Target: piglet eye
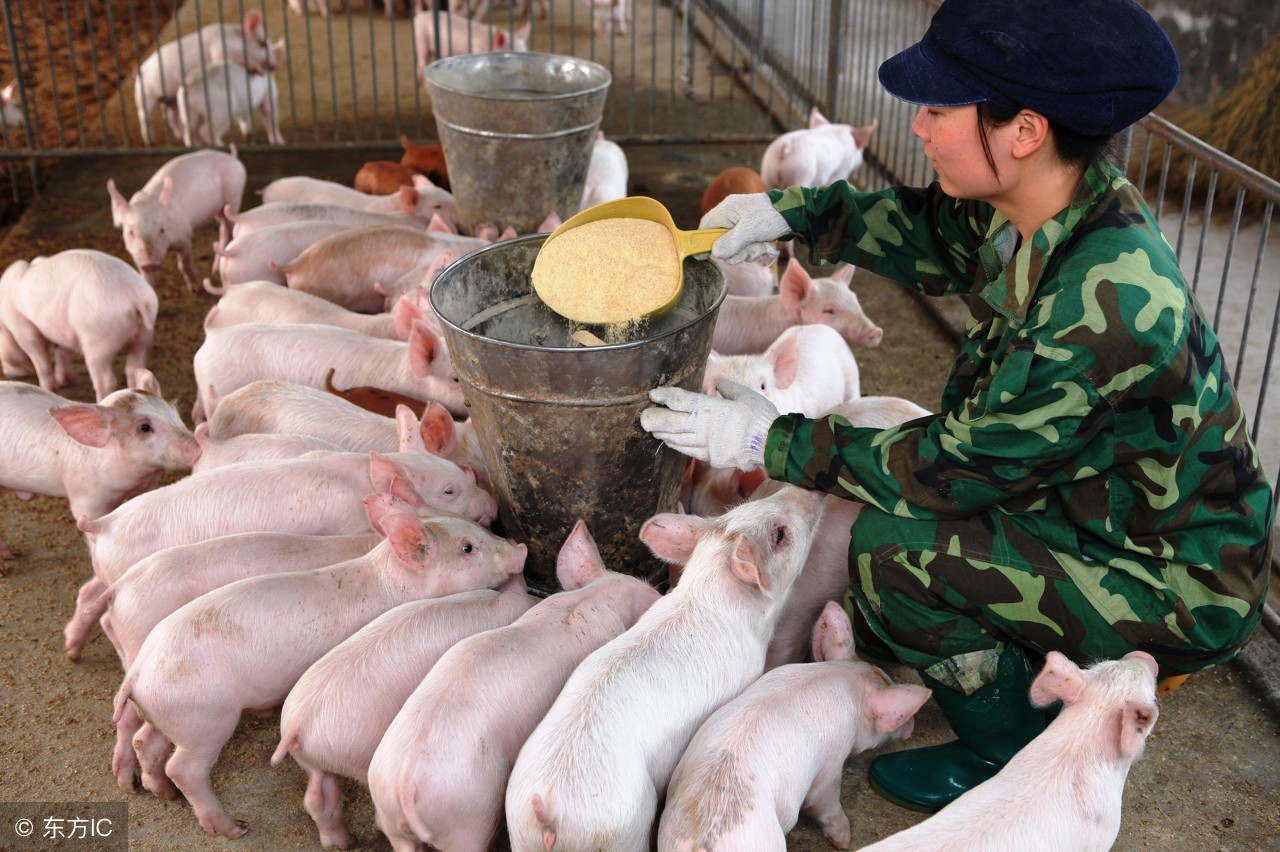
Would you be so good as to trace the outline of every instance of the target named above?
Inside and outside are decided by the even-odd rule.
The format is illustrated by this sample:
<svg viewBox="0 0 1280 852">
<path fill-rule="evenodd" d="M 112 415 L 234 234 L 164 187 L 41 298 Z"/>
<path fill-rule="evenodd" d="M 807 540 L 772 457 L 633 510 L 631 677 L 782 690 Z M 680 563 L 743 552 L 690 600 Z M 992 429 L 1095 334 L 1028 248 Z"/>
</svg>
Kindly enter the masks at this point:
<svg viewBox="0 0 1280 852">
<path fill-rule="evenodd" d="M 138 431 L 142 433 L 149 433 L 153 431 L 152 426 L 148 423 L 143 423 L 138 426 Z"/>
<path fill-rule="evenodd" d="M 461 552 L 465 554 L 469 554 L 473 552 L 474 548 L 471 542 L 464 542 L 461 547 Z"/>
<path fill-rule="evenodd" d="M 783 543 L 787 537 L 787 527 L 779 526 L 781 527 L 776 528 L 774 534 L 775 546 Z"/>
</svg>

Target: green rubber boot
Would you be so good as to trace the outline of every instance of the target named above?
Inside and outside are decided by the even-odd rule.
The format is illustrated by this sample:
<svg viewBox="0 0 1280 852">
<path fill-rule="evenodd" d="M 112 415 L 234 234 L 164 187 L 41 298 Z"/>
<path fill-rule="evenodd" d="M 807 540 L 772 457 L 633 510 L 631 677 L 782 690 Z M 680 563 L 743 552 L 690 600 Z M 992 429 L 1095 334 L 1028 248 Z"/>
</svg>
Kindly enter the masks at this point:
<svg viewBox="0 0 1280 852">
<path fill-rule="evenodd" d="M 1045 730 L 1054 713 L 1032 706 L 1028 695 L 1034 675 L 1023 649 L 1010 643 L 999 658 L 995 681 L 968 695 L 921 674 L 956 735 L 958 740 L 940 745 L 900 751 L 878 757 L 872 762 L 869 773 L 871 786 L 884 797 L 904 807 L 929 813 L 936 812 L 971 788 L 991 778 L 1028 742 Z"/>
</svg>

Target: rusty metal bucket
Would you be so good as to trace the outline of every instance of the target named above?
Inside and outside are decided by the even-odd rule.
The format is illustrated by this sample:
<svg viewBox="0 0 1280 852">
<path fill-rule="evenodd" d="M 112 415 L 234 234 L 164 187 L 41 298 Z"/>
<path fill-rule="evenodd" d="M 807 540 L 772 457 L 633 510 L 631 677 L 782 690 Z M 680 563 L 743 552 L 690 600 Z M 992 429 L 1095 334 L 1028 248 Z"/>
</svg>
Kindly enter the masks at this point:
<svg viewBox="0 0 1280 852">
<path fill-rule="evenodd" d="M 685 259 L 682 299 L 674 310 L 652 321 L 629 342 L 583 348 L 569 338 L 577 327 L 548 309 L 532 291 L 529 273 L 546 235 L 538 234 L 493 244 L 460 258 L 440 274 L 431 289 L 431 303 L 442 321 L 446 341 L 496 489 L 503 533 L 529 545 L 525 576 L 532 590 L 556 592 L 555 561 L 560 548 L 578 517 L 586 520 L 608 568 L 665 584 L 666 568 L 639 539 L 640 528 L 652 514 L 675 510 L 685 458 L 648 435 L 638 423 L 650 389 L 664 384 L 699 390 L 718 312 L 727 289 L 721 269 L 708 260 Z"/>
<path fill-rule="evenodd" d="M 489 52 L 442 58 L 423 69 L 462 229 L 471 234 L 479 224 L 491 223 L 523 234 L 534 233 L 549 213 L 555 212 L 565 219 L 579 211 L 591 154 L 612 78 L 607 68 L 584 59 L 536 52 Z"/>
</svg>

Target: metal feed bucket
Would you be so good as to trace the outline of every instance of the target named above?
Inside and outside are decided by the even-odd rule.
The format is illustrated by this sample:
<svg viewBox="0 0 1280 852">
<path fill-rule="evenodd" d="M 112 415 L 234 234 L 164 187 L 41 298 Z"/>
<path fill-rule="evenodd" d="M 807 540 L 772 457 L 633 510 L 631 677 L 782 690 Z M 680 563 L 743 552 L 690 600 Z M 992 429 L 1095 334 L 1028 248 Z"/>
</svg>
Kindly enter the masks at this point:
<svg viewBox="0 0 1280 852">
<path fill-rule="evenodd" d="M 503 229 L 513 226 L 518 233 L 533 233 L 552 211 L 566 218 L 579 210 L 594 141 L 612 78 L 609 71 L 597 63 L 572 57 L 530 52 L 490 52 L 443 58 L 425 67 L 424 72 L 462 228 L 471 234 L 479 224 L 492 223 Z"/>
<path fill-rule="evenodd" d="M 525 575 L 531 588 L 548 593 L 559 589 L 554 570 L 558 553 L 578 517 L 586 521 L 609 569 L 664 583 L 666 568 L 639 539 L 640 527 L 655 512 L 675 511 L 685 458 L 643 431 L 638 421 L 651 389 L 664 384 L 699 390 L 718 312 L 726 291 L 722 270 L 709 260 L 684 260 L 684 292 L 678 307 L 641 330 L 642 338 L 621 344 L 582 348 L 569 339 L 576 327 L 549 310 L 532 291 L 529 272 L 546 235 L 537 234 L 493 244 L 464 256 L 444 270 L 431 287 L 431 303 L 442 320 L 445 338 L 494 484 L 504 533 L 529 546 Z"/>
</svg>

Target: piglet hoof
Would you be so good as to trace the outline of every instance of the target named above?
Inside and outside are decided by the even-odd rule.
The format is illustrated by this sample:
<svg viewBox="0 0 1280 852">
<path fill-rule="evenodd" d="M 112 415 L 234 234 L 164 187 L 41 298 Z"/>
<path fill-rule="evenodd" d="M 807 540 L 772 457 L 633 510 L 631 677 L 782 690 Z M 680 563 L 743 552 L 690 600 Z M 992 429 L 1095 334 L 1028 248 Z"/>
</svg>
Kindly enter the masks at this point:
<svg viewBox="0 0 1280 852">
<path fill-rule="evenodd" d="M 200 824 L 210 836 L 224 836 L 233 839 L 243 836 L 248 830 L 248 823 L 244 820 L 235 819 L 225 823 L 221 821 L 210 821 L 208 825 L 203 819 Z"/>
<path fill-rule="evenodd" d="M 137 794 L 138 790 L 138 776 L 132 769 L 127 772 L 122 772 L 116 775 L 118 787 L 124 792 L 131 794 Z"/>
</svg>

